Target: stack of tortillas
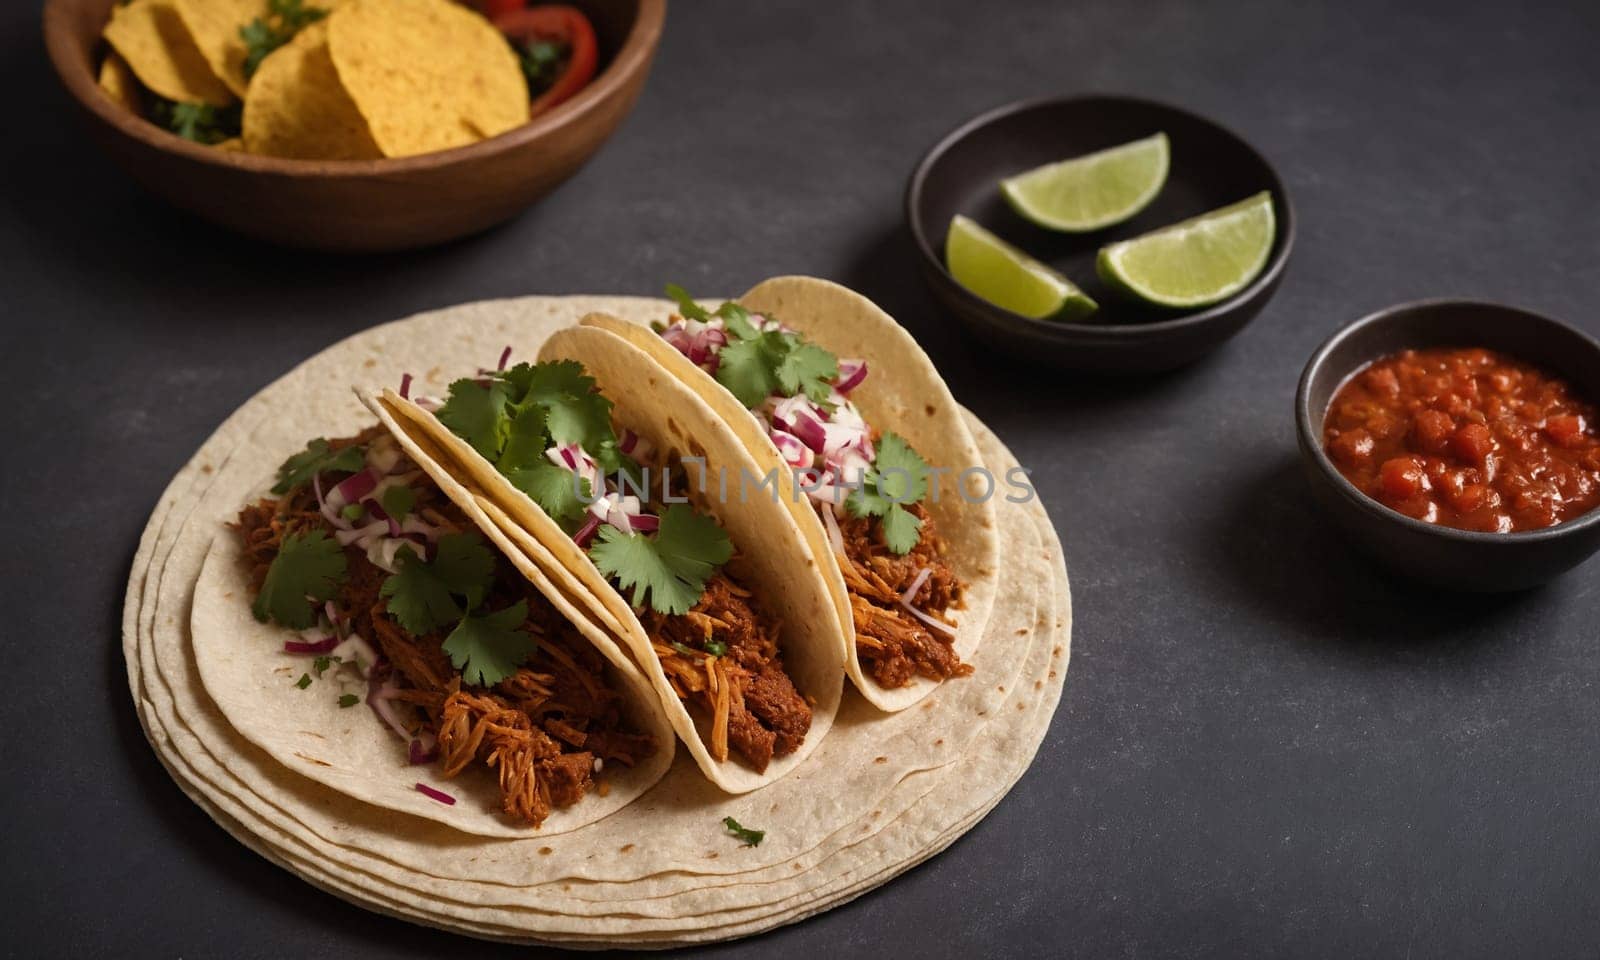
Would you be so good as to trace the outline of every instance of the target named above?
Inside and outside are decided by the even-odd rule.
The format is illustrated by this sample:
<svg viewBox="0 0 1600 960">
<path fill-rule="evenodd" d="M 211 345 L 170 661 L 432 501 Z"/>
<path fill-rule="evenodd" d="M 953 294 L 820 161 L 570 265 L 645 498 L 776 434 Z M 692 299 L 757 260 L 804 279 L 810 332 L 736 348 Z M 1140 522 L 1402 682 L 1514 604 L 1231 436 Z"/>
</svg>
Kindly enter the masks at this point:
<svg viewBox="0 0 1600 960">
<path fill-rule="evenodd" d="M 214 628 L 189 616 L 201 567 L 225 525 L 308 436 L 343 436 L 369 425 L 372 418 L 349 390 L 350 383 L 395 383 L 407 370 L 422 377 L 418 389 L 440 394 L 453 371 L 473 369 L 508 343 L 530 358 L 548 335 L 597 310 L 642 323 L 671 311 L 670 303 L 639 298 L 538 297 L 464 305 L 363 332 L 315 356 L 255 396 L 226 421 L 173 480 L 150 519 L 132 568 L 124 615 L 124 647 L 133 697 L 148 737 L 180 786 L 221 825 L 257 852 L 320 887 L 377 911 L 486 938 L 585 945 L 658 946 L 734 938 L 798 920 L 851 899 L 942 850 L 988 812 L 1028 768 L 1059 700 L 1068 662 L 1070 612 L 1067 576 L 1058 540 L 1040 503 L 995 502 L 1006 562 L 1004 597 L 996 604 L 969 677 L 951 680 L 910 710 L 883 715 L 851 691 L 831 731 L 806 762 L 782 779 L 752 793 L 730 797 L 708 784 L 685 754 L 653 789 L 615 814 L 567 833 L 500 829 L 487 836 L 360 802 L 317 781 L 311 756 L 280 763 L 239 734 L 205 689 L 192 654 L 194 631 Z M 1004 476 L 1017 462 L 993 434 L 971 420 L 989 471 Z M 766 833 L 760 846 L 744 846 L 723 827 L 724 816 Z M 327 750 L 337 751 L 340 730 L 326 730 Z"/>
<path fill-rule="evenodd" d="M 115 99 L 137 111 L 139 85 L 168 100 L 224 107 L 243 100 L 242 135 L 236 146 L 248 152 L 293 158 L 339 160 L 406 156 L 458 147 L 502 133 L 528 120 L 529 92 L 514 51 L 504 36 L 476 12 L 450 0 L 305 0 L 305 8 L 326 12 L 264 58 L 251 76 L 246 71 L 247 48 L 240 31 L 255 20 L 273 17 L 267 0 L 135 0 L 114 9 L 104 34 L 113 51 L 102 65 L 101 86 Z"/>
</svg>

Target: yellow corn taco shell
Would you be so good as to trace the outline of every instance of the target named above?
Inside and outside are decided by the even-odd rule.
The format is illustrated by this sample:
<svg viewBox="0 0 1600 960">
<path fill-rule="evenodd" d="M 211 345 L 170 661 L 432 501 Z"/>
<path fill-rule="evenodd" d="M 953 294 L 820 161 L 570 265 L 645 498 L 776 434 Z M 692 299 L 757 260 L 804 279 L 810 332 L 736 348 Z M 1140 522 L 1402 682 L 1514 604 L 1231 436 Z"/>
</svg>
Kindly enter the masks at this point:
<svg viewBox="0 0 1600 960">
<path fill-rule="evenodd" d="M 329 23 L 325 19 L 305 27 L 286 45 L 265 58 L 252 79 L 243 109 L 242 136 L 244 149 L 251 153 L 302 159 L 345 160 L 375 159 L 382 156 L 356 106 L 342 87 L 328 50 Z"/>
<path fill-rule="evenodd" d="M 774 317 L 837 356 L 867 360 L 870 373 L 851 398 L 871 426 L 900 435 L 934 467 L 946 470 L 938 499 L 925 503 L 950 548 L 947 559 L 966 587 L 963 608 L 946 612 L 958 622 L 953 648 L 963 661 L 969 660 L 981 639 L 998 587 L 999 546 L 992 501 L 971 488 L 965 498 L 955 490 L 961 472 L 984 463 L 953 395 L 933 364 L 909 333 L 867 298 L 835 283 L 810 277 L 778 277 L 759 284 L 738 300 L 746 309 Z M 581 322 L 622 337 L 696 392 L 756 458 L 763 470 L 780 467 L 780 500 L 792 515 L 812 555 L 825 559 L 821 569 L 846 639 L 850 678 L 867 699 L 882 710 L 901 710 L 919 701 L 938 687 L 938 682 L 918 676 L 907 687 L 884 688 L 865 672 L 857 654 L 850 596 L 827 532 L 808 498 L 797 491 L 763 425 L 722 385 L 647 327 L 603 315 L 592 315 Z"/>
<path fill-rule="evenodd" d="M 229 105 L 236 97 L 213 71 L 178 13 L 173 0 L 133 0 L 128 4 L 115 7 L 104 31 L 105 39 L 126 62 L 143 85 L 160 96 L 178 102 L 200 102 L 218 106 Z"/>
<path fill-rule="evenodd" d="M 329 48 L 340 79 L 371 129 L 374 140 L 386 156 L 405 156 L 448 149 L 500 134 L 528 120 L 528 88 L 515 55 L 505 37 L 480 15 L 450 0 L 352 0 L 329 17 Z"/>
<path fill-rule="evenodd" d="M 268 9 L 266 0 L 172 0 L 175 9 L 211 69 L 237 97 L 243 98 L 248 85 L 243 66 L 248 52 L 239 30 L 257 18 L 266 17 Z"/>
<path fill-rule="evenodd" d="M 136 113 L 142 112 L 138 83 L 127 63 L 116 52 L 110 52 L 102 63 L 98 75 L 98 86 L 114 101 Z"/>
<path fill-rule="evenodd" d="M 480 504 L 525 552 L 553 563 L 546 572 L 561 590 L 586 602 L 592 620 L 613 632 L 653 684 L 674 728 L 707 779 L 728 793 L 746 793 L 779 779 L 806 759 L 829 731 L 840 703 L 844 673 L 844 648 L 827 590 L 818 567 L 786 510 L 764 493 L 754 492 L 742 502 L 736 487 L 741 470 L 760 478 L 756 460 L 693 392 L 652 366 L 648 358 L 624 341 L 601 330 L 577 327 L 555 333 L 541 349 L 539 360 L 578 360 L 614 405 L 613 420 L 647 440 L 671 462 L 679 455 L 704 457 L 705 473 L 687 467 L 688 495 L 696 508 L 716 519 L 732 540 L 736 554 L 729 567 L 782 624 L 781 648 L 787 674 L 812 707 L 812 723 L 803 743 L 792 755 L 774 758 L 760 774 L 734 756 L 720 762 L 711 755 L 711 720 L 698 711 L 692 714 L 672 689 L 640 618 L 579 546 L 525 494 L 510 484 L 488 461 L 423 408 L 388 391 L 372 403 L 391 429 L 417 440 L 430 439 L 441 453 L 427 469 L 441 468 L 478 496 Z M 726 498 L 717 490 L 723 470 L 731 480 Z"/>
</svg>

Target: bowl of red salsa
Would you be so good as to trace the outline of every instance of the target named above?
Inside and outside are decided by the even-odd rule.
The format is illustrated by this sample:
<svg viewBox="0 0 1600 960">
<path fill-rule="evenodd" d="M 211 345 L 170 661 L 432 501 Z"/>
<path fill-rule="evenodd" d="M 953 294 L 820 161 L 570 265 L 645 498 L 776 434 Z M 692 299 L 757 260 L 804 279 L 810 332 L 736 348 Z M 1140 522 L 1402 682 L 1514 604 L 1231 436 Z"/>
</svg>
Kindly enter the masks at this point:
<svg viewBox="0 0 1600 960">
<path fill-rule="evenodd" d="M 1551 580 L 1600 549 L 1600 343 L 1573 327 L 1522 309 L 1476 301 L 1434 300 L 1393 307 L 1365 317 L 1339 331 L 1318 349 L 1306 367 L 1297 394 L 1297 429 L 1304 462 L 1318 498 L 1351 536 L 1387 567 L 1438 585 L 1478 591 L 1520 590 Z"/>
</svg>

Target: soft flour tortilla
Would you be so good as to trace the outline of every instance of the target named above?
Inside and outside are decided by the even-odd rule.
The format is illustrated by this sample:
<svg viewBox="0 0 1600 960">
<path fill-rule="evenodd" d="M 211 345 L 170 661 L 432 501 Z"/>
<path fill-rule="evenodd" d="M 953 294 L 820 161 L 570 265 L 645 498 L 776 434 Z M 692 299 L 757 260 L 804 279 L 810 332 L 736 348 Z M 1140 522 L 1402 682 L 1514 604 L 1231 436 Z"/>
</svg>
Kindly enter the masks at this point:
<svg viewBox="0 0 1600 960">
<path fill-rule="evenodd" d="M 817 895 L 807 895 L 803 904 L 795 903 L 794 912 L 779 910 L 728 925 L 732 917 L 719 911 L 714 920 L 710 915 L 694 927 L 677 927 L 675 933 L 646 933 L 648 923 L 641 920 L 625 934 L 613 933 L 609 936 L 596 930 L 598 936 L 583 939 L 591 943 L 603 940 L 614 942 L 624 937 L 633 942 L 641 942 L 645 937 L 667 938 L 657 942 L 701 941 L 751 933 L 837 903 L 866 888 L 881 882 L 941 848 L 977 820 L 1017 776 L 1036 747 L 1059 691 L 1059 679 L 1055 667 L 1065 668 L 1064 650 L 1058 646 L 1059 658 L 1051 658 L 1049 679 L 1027 684 L 1018 684 L 1018 689 L 1035 689 L 1042 684 L 1047 688 L 1028 708 L 1031 714 L 1036 702 L 1042 713 L 1041 721 L 1025 724 L 1029 732 L 1022 736 L 1027 745 L 1019 744 L 1015 753 L 1009 748 L 998 752 L 989 750 L 975 751 L 973 757 L 998 758 L 1003 754 L 1011 754 L 1005 769 L 1010 772 L 969 770 L 959 776 L 937 775 L 941 784 L 947 781 L 956 792 L 936 801 L 931 795 L 917 805 L 934 818 L 928 825 L 938 822 L 949 823 L 942 813 L 965 805 L 971 793 L 970 785 L 987 784 L 997 791 L 993 798 L 977 808 L 974 815 L 965 816 L 953 827 L 912 840 L 912 845 L 893 853 L 856 846 L 848 858 L 863 866 L 884 861 L 880 860 L 886 854 L 893 865 L 881 871 L 874 868 L 849 870 L 857 879 L 847 880 L 841 888 L 828 884 L 829 894 L 817 889 Z M 368 906 L 388 911 L 391 907 L 363 872 L 341 873 L 340 868 L 324 862 L 323 857 L 328 851 L 320 845 L 315 845 L 308 851 L 302 847 L 300 857 L 281 846 L 287 838 L 279 834 L 276 825 L 279 821 L 271 816 L 265 821 L 238 809 L 228 794 L 218 795 L 204 783 L 190 780 L 195 773 L 187 767 L 187 761 L 174 754 L 168 733 L 187 733 L 163 728 L 150 709 L 137 668 L 137 660 L 130 651 L 129 662 L 130 676 L 147 730 L 174 775 L 191 795 L 216 818 L 218 813 L 196 790 L 206 798 L 234 808 L 231 812 L 244 815 L 249 832 L 263 839 L 271 837 L 278 854 L 285 855 L 289 868 L 321 885 L 330 879 L 335 890 Z M 496 930 L 465 922 L 465 914 L 457 916 L 453 907 L 429 897 L 407 897 L 412 890 L 420 891 L 414 880 L 402 889 L 388 889 L 388 895 L 410 901 L 410 908 L 402 911 L 413 919 L 429 923 L 444 923 L 480 935 L 525 938 L 537 931 L 540 940 L 560 939 L 543 930 L 544 920 L 534 915 L 518 914 L 510 930 L 503 928 Z M 140 572 L 147 569 L 158 570 L 164 565 L 159 560 L 152 565 L 140 559 L 148 557 L 152 530 L 147 530 L 146 538 L 134 563 L 134 579 L 129 588 L 129 612 L 141 607 Z M 1059 589 L 1056 599 L 1059 604 L 1065 601 L 1065 570 L 1059 570 L 1059 553 L 1046 552 L 1043 559 L 1048 566 L 1056 566 Z M 1041 533 L 1049 537 L 1048 522 L 1036 505 L 1029 512 L 1037 515 Z M 835 877 L 836 867 L 831 863 L 806 869 L 806 877 L 816 870 Z M 1017 556 L 1019 564 L 1026 567 L 1033 563 L 1031 552 Z M 997 714 L 1001 719 L 1024 716 L 1020 712 L 1002 710 Z M 125 642 L 133 639 L 136 630 L 125 620 Z M 1059 611 L 1054 620 L 1056 628 L 1065 630 L 1066 620 Z M 1048 633 L 1045 620 L 1040 622 L 1041 632 L 1036 635 L 1036 643 Z M 156 529 L 162 510 L 158 507 L 157 516 L 152 517 L 151 527 Z M 552 902 L 540 894 L 533 902 L 547 904 Z M 217 818 L 231 829 L 237 825 L 234 821 Z M 149 581 L 145 581 L 145 597 L 154 589 Z M 740 881 L 739 890 L 751 890 L 751 884 Z M 246 833 L 239 839 L 252 844 L 253 837 Z M 761 899 L 776 908 L 776 897 Z M 704 881 L 686 880 L 684 885 L 697 886 Z M 283 862 L 269 850 L 262 850 L 272 859 Z M 613 926 L 603 921 L 595 924 L 596 928 Z M 169 497 L 163 496 L 162 508 L 168 504 Z M 630 902 L 626 909 L 633 910 L 636 902 Z M 208 475 L 212 469 L 207 465 L 203 469 Z M 1065 634 L 1058 639 L 1065 643 Z M 619 903 L 626 897 L 617 897 Z"/>
<path fill-rule="evenodd" d="M 627 805 L 655 784 L 670 767 L 674 752 L 674 734 L 652 688 L 608 634 L 596 628 L 469 499 L 445 489 L 504 554 L 611 663 L 612 677 L 627 694 L 626 712 L 637 728 L 655 738 L 658 751 L 632 768 L 609 764 L 601 775 L 608 792 L 592 791 L 575 805 L 554 809 L 538 829 L 502 814 L 493 773 L 477 763 L 453 780 L 442 780 L 433 765 L 408 765 L 404 744 L 364 704 L 341 709 L 331 673 L 302 690 L 294 682 L 311 667 L 309 657 L 283 652 L 286 629 L 257 621 L 249 610 L 251 589 L 237 536 L 219 529 L 201 568 L 189 619 L 195 662 L 206 690 L 237 731 L 288 768 L 365 803 L 434 820 L 469 834 L 495 837 L 558 834 L 592 823 Z M 414 788 L 419 781 L 457 797 L 454 805 L 439 803 Z M 271 458 L 249 449 L 238 454 L 269 477 Z M 427 462 L 409 439 L 398 438 L 417 463 Z"/>
<path fill-rule="evenodd" d="M 898 433 L 933 467 L 947 470 L 939 482 L 940 498 L 925 503 L 950 548 L 949 563 L 967 587 L 962 609 L 948 612 L 958 625 L 953 649 L 965 661 L 970 659 L 982 637 L 998 584 L 998 548 L 993 498 L 1004 495 L 1005 476 L 993 476 L 994 485 L 982 502 L 970 502 L 957 491 L 963 470 L 984 465 L 979 450 L 946 383 L 910 334 L 870 300 L 841 285 L 810 277 L 778 277 L 759 284 L 738 300 L 752 312 L 770 315 L 840 357 L 867 360 L 869 375 L 850 396 L 868 423 L 881 431 Z M 885 689 L 865 673 L 857 653 L 848 591 L 824 526 L 807 496 L 796 489 L 792 475 L 759 421 L 722 385 L 646 326 L 599 314 L 581 322 L 624 338 L 686 384 L 690 385 L 731 429 L 761 465 L 761 471 L 776 470 L 780 478 L 779 499 L 791 513 L 813 556 L 826 559 L 821 566 L 845 638 L 849 676 L 864 696 L 881 709 L 894 712 L 916 704 L 939 685 L 918 675 L 908 687 Z M 984 495 L 975 475 L 967 479 L 967 491 L 973 501 Z"/>
<path fill-rule="evenodd" d="M 710 718 L 693 716 L 672 689 L 638 617 L 581 548 L 528 497 L 509 483 L 490 463 L 420 406 L 389 391 L 372 403 L 390 429 L 416 439 L 427 437 L 441 450 L 427 467 L 451 473 L 455 491 L 470 488 L 483 496 L 482 507 L 495 511 L 521 550 L 547 562 L 549 575 L 569 594 L 588 602 L 592 616 L 620 637 L 658 693 L 672 723 L 707 778 L 724 790 L 740 794 L 774 781 L 804 761 L 827 733 L 839 705 L 844 675 L 843 649 L 825 585 L 788 512 L 766 497 L 751 497 L 748 503 L 721 502 L 714 489 L 720 468 L 736 478 L 741 469 L 759 477 L 755 460 L 692 392 L 666 375 L 639 377 L 639 371 L 653 369 L 649 359 L 620 339 L 597 329 L 575 328 L 555 333 L 540 351 L 539 360 L 578 360 L 614 405 L 614 419 L 653 444 L 669 464 L 684 455 L 704 458 L 709 489 L 702 489 L 696 469 L 686 470 L 692 502 L 726 528 L 737 552 L 729 567 L 782 622 L 784 666 L 799 691 L 811 702 L 814 718 L 802 746 L 787 757 L 774 757 L 764 772 L 757 773 L 732 754 L 722 763 L 709 753 Z"/>
</svg>

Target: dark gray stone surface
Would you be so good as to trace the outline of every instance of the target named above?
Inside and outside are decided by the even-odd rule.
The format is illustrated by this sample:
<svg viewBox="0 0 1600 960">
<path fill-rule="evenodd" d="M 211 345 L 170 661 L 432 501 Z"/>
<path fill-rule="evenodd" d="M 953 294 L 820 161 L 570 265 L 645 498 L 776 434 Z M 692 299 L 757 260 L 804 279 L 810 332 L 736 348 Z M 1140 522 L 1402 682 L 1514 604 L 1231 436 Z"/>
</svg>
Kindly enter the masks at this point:
<svg viewBox="0 0 1600 960">
<path fill-rule="evenodd" d="M 238 240 L 163 208 L 93 154 L 48 71 L 37 35 L 37 3 L 7 4 L 0 69 L 12 119 L 4 143 L 6 216 L 0 222 L 0 370 L 7 388 L 0 498 L 13 516 L 0 551 L 11 692 L 1 700 L 4 952 L 16 956 L 376 956 L 513 952 L 419 929 L 349 908 L 247 853 L 179 794 L 141 738 L 124 683 L 117 631 L 129 558 L 159 490 L 210 430 L 251 393 L 313 351 L 368 325 L 459 301 L 536 292 L 655 292 L 669 279 L 705 292 L 734 292 L 769 273 L 808 272 L 840 279 L 875 297 L 921 338 L 957 391 L 1030 466 L 1066 542 L 1077 613 L 1067 697 L 1030 773 L 992 815 L 944 855 L 847 907 L 724 952 L 766 956 L 1517 956 L 1593 955 L 1600 940 L 1600 671 L 1596 561 L 1541 592 L 1486 600 L 1425 594 L 1372 573 L 1316 514 L 1296 470 L 1290 397 L 1305 357 L 1337 325 L 1387 303 L 1433 295 L 1484 296 L 1543 310 L 1598 334 L 1600 19 L 1593 4 L 1179 2 L 754 4 L 695 0 L 675 4 L 654 78 L 635 115 L 594 163 L 539 207 L 501 230 L 429 252 L 359 259 L 314 258 Z M 1256 324 L 1208 363 L 1157 380 L 1109 384 L 1021 370 L 962 337 L 921 288 L 899 219 L 902 180 L 922 150 L 968 114 L 1020 96 L 1090 89 L 1168 98 L 1242 131 L 1281 168 L 1302 219 L 1298 246 L 1281 293 Z"/>
</svg>

